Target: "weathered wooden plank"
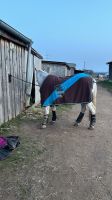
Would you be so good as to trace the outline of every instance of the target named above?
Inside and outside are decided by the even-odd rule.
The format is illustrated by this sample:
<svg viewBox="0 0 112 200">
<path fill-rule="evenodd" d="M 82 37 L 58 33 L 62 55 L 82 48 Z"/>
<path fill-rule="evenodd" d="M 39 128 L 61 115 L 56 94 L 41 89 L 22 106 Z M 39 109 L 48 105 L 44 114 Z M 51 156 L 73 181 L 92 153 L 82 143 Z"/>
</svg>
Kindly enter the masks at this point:
<svg viewBox="0 0 112 200">
<path fill-rule="evenodd" d="M 4 121 L 4 116 L 3 103 L 3 89 L 2 82 L 3 84 L 2 73 L 2 50 L 1 39 L 0 42 L 0 126 Z"/>
<path fill-rule="evenodd" d="M 6 116 L 5 121 L 7 122 L 9 120 L 8 113 L 8 98 L 7 87 L 8 87 L 7 83 L 8 77 L 7 72 L 7 68 L 6 64 L 7 58 L 6 51 L 7 49 L 6 44 L 6 40 L 4 40 L 4 54 L 5 66 L 5 70 L 4 68 L 5 74 L 5 78 L 4 76 L 5 83 L 4 81 L 5 87 L 5 96 L 6 106 L 5 110 L 6 112 Z"/>
<path fill-rule="evenodd" d="M 25 50 L 25 69 L 24 78 L 26 82 L 27 78 L 26 75 L 27 71 L 27 62 L 28 52 L 29 51 Z M 24 93 L 25 105 L 26 107 L 26 93 L 27 83 L 25 83 L 25 89 Z"/>
<path fill-rule="evenodd" d="M 19 78 L 22 79 L 22 70 L 21 63 L 22 65 L 21 60 L 21 47 L 19 47 Z M 20 113 L 22 110 L 22 81 L 20 79 L 19 83 L 20 95 Z"/>
<path fill-rule="evenodd" d="M 9 42 L 7 41 L 5 41 L 5 60 L 6 74 L 6 78 L 7 92 L 7 103 L 8 115 L 8 119 L 9 121 L 12 117 L 11 103 L 11 99 L 10 95 L 11 93 L 11 89 L 8 77 L 8 74 L 10 74 L 9 57 Z"/>
<path fill-rule="evenodd" d="M 21 82 L 22 81 L 18 80 L 18 101 L 19 109 L 19 113 L 21 113 Z M 18 78 L 20 78 L 20 55 L 21 57 L 20 52 L 20 48 L 18 45 L 18 59 L 17 57 L 18 61 Z"/>
<path fill-rule="evenodd" d="M 21 111 L 23 111 L 24 105 L 23 92 L 23 82 L 22 80 L 21 83 Z M 23 51 L 22 50 L 22 46 L 21 48 L 21 72 L 20 76 L 23 81 L 23 65 L 22 55 Z"/>
<path fill-rule="evenodd" d="M 14 45 L 15 52 L 14 53 L 14 76 L 17 78 L 14 78 L 15 84 L 15 110 L 16 114 L 15 112 L 16 116 L 19 114 L 18 103 L 18 84 L 17 75 L 18 77 L 17 72 L 18 65 L 17 60 L 17 45 Z"/>
<path fill-rule="evenodd" d="M 26 49 L 22 48 L 22 80 L 26 81 L 25 80 L 25 72 L 26 74 L 25 69 L 25 50 Z M 23 110 L 25 107 L 25 94 L 24 96 L 25 90 L 25 82 L 22 82 L 22 98 Z"/>
<path fill-rule="evenodd" d="M 16 54 L 16 46 L 14 43 L 13 50 L 13 56 L 12 54 L 13 58 L 13 74 L 15 76 L 11 78 L 13 78 L 14 90 L 14 108 L 15 116 L 19 115 L 18 114 L 17 109 L 17 79 L 14 77 L 17 77 L 17 67 Z"/>
<path fill-rule="evenodd" d="M 6 67 L 5 62 L 6 64 L 5 53 L 5 41 L 3 40 L 1 40 L 1 44 L 2 54 L 2 74 L 3 86 L 2 84 L 3 88 L 3 102 L 4 116 L 4 122 L 7 122 L 8 120 L 8 106 L 7 93 L 7 89 L 6 78 L 7 80 L 6 75 Z"/>
<path fill-rule="evenodd" d="M 12 68 L 13 76 L 16 76 L 15 75 L 15 64 L 16 66 L 15 59 L 15 46 L 13 42 L 12 44 Z M 16 82 L 14 77 L 13 78 L 13 92 L 14 104 L 13 104 L 14 118 L 16 115 L 16 108 L 15 95 L 15 88 L 16 90 L 15 85 Z"/>
<path fill-rule="evenodd" d="M 12 77 L 11 82 L 11 99 L 12 103 L 11 101 L 12 113 L 12 117 L 15 118 L 15 100 L 14 87 L 14 80 Z M 13 57 L 14 45 L 11 41 L 10 43 L 10 72 L 13 77 L 14 75 L 14 70 Z"/>
<path fill-rule="evenodd" d="M 5 100 L 4 91 L 4 69 L 5 63 L 3 57 L 4 46 L 3 42 L 5 41 L 1 40 L 1 55 L 2 69 L 2 103 L 3 111 L 3 115 L 4 121 L 2 122 L 5 122 L 5 105 L 4 98 Z"/>
<path fill-rule="evenodd" d="M 16 79 L 16 100 L 15 98 L 16 104 L 16 114 L 17 116 L 20 112 L 20 99 L 19 86 L 19 81 L 20 80 Z M 19 72 L 18 74 L 19 70 L 19 57 L 18 46 L 16 46 L 16 73 L 15 71 L 17 79 L 19 76 Z"/>
</svg>

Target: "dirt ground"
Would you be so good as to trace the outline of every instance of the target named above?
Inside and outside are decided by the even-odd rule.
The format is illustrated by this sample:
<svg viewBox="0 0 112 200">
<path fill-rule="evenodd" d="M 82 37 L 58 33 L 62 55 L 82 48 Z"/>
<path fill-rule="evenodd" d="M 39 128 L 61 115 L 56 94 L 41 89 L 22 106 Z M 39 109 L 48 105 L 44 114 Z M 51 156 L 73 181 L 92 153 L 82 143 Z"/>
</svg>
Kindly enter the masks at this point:
<svg viewBox="0 0 112 200">
<path fill-rule="evenodd" d="M 58 111 L 58 119 L 55 125 L 48 125 L 47 129 L 40 129 L 41 111 L 38 121 L 31 113 L 31 118 L 22 116 L 18 123 L 10 125 L 10 129 L 6 134 L 10 134 L 19 135 L 21 139 L 21 145 L 14 151 L 10 157 L 3 161 L 0 161 L 0 200 L 112 200 L 112 95 L 105 90 L 99 87 L 98 89 L 97 102 L 97 123 L 94 131 L 92 131 L 87 129 L 89 124 L 88 119 L 88 111 L 83 121 L 79 127 L 74 127 L 73 123 L 80 110 L 80 106 L 78 105 L 64 109 Z"/>
</svg>

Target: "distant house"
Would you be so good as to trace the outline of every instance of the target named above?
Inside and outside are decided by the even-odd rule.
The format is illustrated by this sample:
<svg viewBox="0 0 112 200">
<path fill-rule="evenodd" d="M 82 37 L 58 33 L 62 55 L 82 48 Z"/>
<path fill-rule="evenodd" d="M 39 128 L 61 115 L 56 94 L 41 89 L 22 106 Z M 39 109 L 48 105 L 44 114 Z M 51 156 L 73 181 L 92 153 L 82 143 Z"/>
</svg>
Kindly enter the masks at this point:
<svg viewBox="0 0 112 200">
<path fill-rule="evenodd" d="M 109 79 L 112 80 L 112 61 L 105 63 L 109 65 Z"/>
<path fill-rule="evenodd" d="M 30 105 L 31 94 L 32 94 L 36 96 L 35 102 L 39 101 L 40 99 L 39 87 L 37 86 L 33 87 L 33 92 L 32 90 L 32 83 L 36 83 L 35 76 L 35 68 L 37 69 L 41 69 L 41 63 L 42 57 L 37 51 L 32 48 L 32 40 L 28 38 L 1 20 L 0 21 L 0 124 L 1 124 L 15 117 L 23 111 L 25 107 Z M 31 84 L 27 83 L 26 82 L 26 81 L 31 83 Z"/>
<path fill-rule="evenodd" d="M 75 64 L 63 62 L 55 61 L 42 60 L 42 69 L 46 71 L 51 74 L 59 76 L 70 76 L 74 74 L 76 65 Z"/>
<path fill-rule="evenodd" d="M 104 75 L 99 73 L 98 74 L 97 76 L 98 80 L 104 80 Z"/>
<path fill-rule="evenodd" d="M 89 70 L 85 69 L 84 72 L 88 74 L 93 75 L 94 74 L 93 70 L 91 70 L 87 69 Z"/>
</svg>

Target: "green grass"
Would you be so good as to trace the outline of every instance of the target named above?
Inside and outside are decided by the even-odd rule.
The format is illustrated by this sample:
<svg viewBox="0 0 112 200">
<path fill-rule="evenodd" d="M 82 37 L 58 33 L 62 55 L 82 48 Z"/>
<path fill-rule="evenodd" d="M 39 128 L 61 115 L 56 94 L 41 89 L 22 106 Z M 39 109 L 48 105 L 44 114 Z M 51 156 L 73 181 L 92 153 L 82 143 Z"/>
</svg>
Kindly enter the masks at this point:
<svg viewBox="0 0 112 200">
<path fill-rule="evenodd" d="M 11 129 L 15 127 L 17 128 L 20 124 L 22 119 L 23 114 L 19 115 L 16 117 L 16 118 L 4 123 L 0 126 L 0 134 L 6 135 L 5 136 L 9 134 Z"/>
<path fill-rule="evenodd" d="M 0 161 L 0 170 L 6 169 L 7 170 L 9 168 L 13 170 L 15 170 L 17 167 L 28 164 L 28 163 L 31 164 L 34 158 L 39 156 L 46 151 L 45 147 L 40 145 L 37 140 L 34 140 L 33 137 L 27 136 L 29 135 L 24 134 L 24 130 L 22 133 L 20 130 L 21 124 L 26 123 L 30 124 L 28 123 L 31 121 L 37 121 L 37 119 L 40 120 L 40 115 L 36 116 L 38 118 L 34 119 L 29 118 L 27 114 L 23 112 L 23 113 L 17 116 L 16 118 L 9 121 L 5 123 L 0 126 L 0 135 L 6 137 L 12 135 L 16 135 L 20 137 L 20 144 L 18 148 L 13 151 L 12 150 L 11 156 L 10 156 L 6 159 L 2 161 Z M 35 114 L 32 114 L 32 118 L 34 115 Z"/>
<path fill-rule="evenodd" d="M 60 105 L 56 107 L 57 111 L 61 112 L 59 111 L 65 111 L 69 110 L 72 106 L 72 103 L 71 105 L 69 104 L 62 104 L 64 105 Z"/>
<path fill-rule="evenodd" d="M 107 89 L 108 91 L 112 92 L 112 80 L 106 80 L 102 81 L 99 81 L 98 84 L 103 87 Z"/>
</svg>

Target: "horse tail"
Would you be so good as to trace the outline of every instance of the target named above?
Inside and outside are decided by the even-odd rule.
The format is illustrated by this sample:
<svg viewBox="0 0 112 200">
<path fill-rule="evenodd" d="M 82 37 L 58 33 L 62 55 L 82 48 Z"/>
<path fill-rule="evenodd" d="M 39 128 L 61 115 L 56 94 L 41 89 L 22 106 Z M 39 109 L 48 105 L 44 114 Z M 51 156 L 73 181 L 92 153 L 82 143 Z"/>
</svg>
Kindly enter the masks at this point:
<svg viewBox="0 0 112 200">
<path fill-rule="evenodd" d="M 93 97 L 92 102 L 95 107 L 95 111 L 96 109 L 96 103 L 97 89 L 97 84 L 95 79 L 93 79 L 93 87 L 92 91 Z"/>
</svg>

